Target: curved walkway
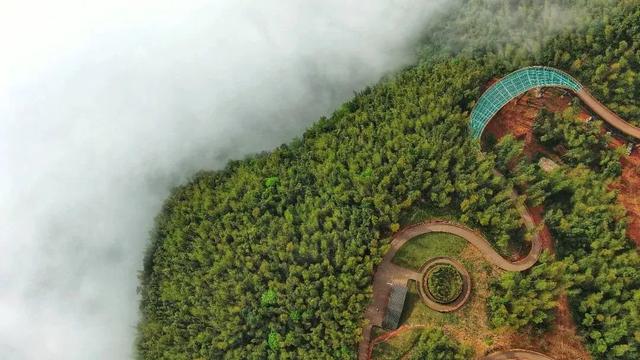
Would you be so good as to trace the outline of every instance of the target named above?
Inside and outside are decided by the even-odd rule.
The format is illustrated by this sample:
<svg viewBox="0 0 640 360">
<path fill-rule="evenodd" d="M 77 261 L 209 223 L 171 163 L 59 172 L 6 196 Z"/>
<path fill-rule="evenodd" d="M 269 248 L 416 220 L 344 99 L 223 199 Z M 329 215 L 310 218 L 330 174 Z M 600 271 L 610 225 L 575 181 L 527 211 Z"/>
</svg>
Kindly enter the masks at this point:
<svg viewBox="0 0 640 360">
<path fill-rule="evenodd" d="M 509 271 L 523 271 L 534 265 L 537 261 L 542 248 L 541 244 L 537 236 L 535 237 L 528 255 L 523 259 L 513 262 L 509 261 L 496 252 L 491 244 L 478 232 L 456 223 L 443 221 L 438 221 L 434 222 L 428 222 L 419 224 L 413 227 L 409 231 L 402 235 L 404 237 L 409 236 L 408 240 L 416 236 L 431 232 L 444 232 L 453 234 L 462 237 L 477 248 L 486 260 L 502 269 Z"/>
<path fill-rule="evenodd" d="M 435 257 L 424 263 L 421 268 L 422 277 L 417 287 L 422 300 L 424 301 L 429 308 L 439 312 L 451 312 L 456 310 L 463 306 L 471 295 L 471 279 L 469 274 L 465 267 L 458 261 L 448 257 Z M 430 268 L 440 264 L 447 264 L 453 266 L 460 274 L 462 278 L 462 288 L 461 293 L 453 302 L 446 304 L 440 303 L 435 300 L 423 284 L 429 272 Z"/>
<path fill-rule="evenodd" d="M 476 138 L 480 138 L 486 126 L 497 113 L 511 100 L 532 89 L 546 87 L 563 88 L 576 94 L 589 108 L 606 122 L 626 135 L 640 139 L 640 128 L 630 124 L 605 106 L 590 94 L 587 89 L 574 78 L 565 72 L 555 68 L 540 66 L 533 66 L 517 70 L 503 77 L 486 90 L 478 100 L 471 113 L 470 126 L 472 135 Z"/>
<path fill-rule="evenodd" d="M 528 350 L 514 349 L 505 351 L 501 351 L 493 353 L 484 357 L 483 360 L 553 360 L 553 359 L 543 354 L 536 352 Z"/>
</svg>

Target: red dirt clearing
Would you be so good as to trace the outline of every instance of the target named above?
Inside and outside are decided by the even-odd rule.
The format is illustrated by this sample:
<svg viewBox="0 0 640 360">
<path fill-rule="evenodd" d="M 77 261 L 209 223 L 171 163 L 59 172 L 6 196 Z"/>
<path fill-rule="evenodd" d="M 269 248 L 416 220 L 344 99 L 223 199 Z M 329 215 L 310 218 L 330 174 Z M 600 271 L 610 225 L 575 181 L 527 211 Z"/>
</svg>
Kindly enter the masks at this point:
<svg viewBox="0 0 640 360">
<path fill-rule="evenodd" d="M 487 126 L 484 135 L 491 134 L 497 139 L 509 134 L 513 134 L 516 138 L 525 142 L 525 153 L 531 157 L 539 152 L 548 153 L 536 140 L 532 130 L 535 119 L 541 109 L 545 108 L 550 111 L 557 112 L 564 110 L 571 104 L 571 96 L 565 91 L 558 89 L 544 89 L 540 91 L 532 90 L 524 94 L 513 100 L 503 107 L 494 118 Z"/>
<path fill-rule="evenodd" d="M 640 149 L 635 149 L 633 154 L 629 157 L 623 159 L 623 171 L 620 183 L 613 186 L 620 191 L 618 198 L 628 211 L 629 220 L 628 230 L 629 236 L 640 248 Z"/>
</svg>

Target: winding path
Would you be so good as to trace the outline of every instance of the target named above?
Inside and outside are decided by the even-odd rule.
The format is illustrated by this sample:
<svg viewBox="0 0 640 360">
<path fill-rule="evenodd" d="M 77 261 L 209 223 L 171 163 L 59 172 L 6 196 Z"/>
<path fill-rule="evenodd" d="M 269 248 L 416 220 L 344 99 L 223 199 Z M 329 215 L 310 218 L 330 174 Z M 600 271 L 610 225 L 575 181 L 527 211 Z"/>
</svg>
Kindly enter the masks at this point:
<svg viewBox="0 0 640 360">
<path fill-rule="evenodd" d="M 471 278 L 467 270 L 461 263 L 454 259 L 447 257 L 436 257 L 429 260 L 422 265 L 420 269 L 423 276 L 419 283 L 418 290 L 422 300 L 430 308 L 439 312 L 452 312 L 462 307 L 466 302 L 470 296 L 471 292 Z M 443 303 L 437 302 L 429 292 L 422 284 L 428 275 L 429 269 L 436 265 L 440 265 L 441 264 L 447 264 L 453 266 L 460 274 L 462 278 L 462 289 L 460 294 L 452 303 Z"/>
<path fill-rule="evenodd" d="M 493 353 L 484 357 L 483 360 L 553 360 L 553 359 L 543 354 L 536 352 L 528 350 L 514 349 L 505 351 L 501 351 Z"/>
<path fill-rule="evenodd" d="M 609 109 L 594 97 L 590 93 L 585 87 L 569 74 L 558 69 L 542 66 L 533 66 L 519 69 L 503 77 L 487 89 L 478 100 L 471 113 L 470 126 L 472 135 L 476 138 L 480 138 L 486 126 L 497 113 L 511 100 L 532 89 L 547 87 L 563 88 L 572 92 L 586 104 L 589 108 L 606 122 L 626 135 L 640 139 L 640 128 L 633 125 L 626 121 Z"/>
<path fill-rule="evenodd" d="M 462 225 L 450 222 L 428 222 L 419 224 L 401 236 L 410 236 L 406 241 L 416 236 L 431 232 L 444 232 L 453 234 L 463 238 L 476 247 L 486 260 L 504 270 L 520 272 L 529 268 L 536 263 L 540 254 L 542 246 L 537 236 L 533 239 L 530 253 L 524 258 L 514 262 L 507 260 L 494 250 L 491 244 L 478 232 L 470 229 Z"/>
<path fill-rule="evenodd" d="M 394 235 L 388 251 L 374 274 L 373 289 L 373 299 L 365 312 L 366 325 L 363 330 L 363 338 L 359 345 L 359 359 L 364 360 L 368 357 L 372 328 L 376 326 L 380 327 L 384 318 L 384 310 L 393 284 L 406 285 L 408 280 L 420 281 L 422 273 L 401 267 L 392 263 L 392 259 L 400 248 L 413 238 L 419 235 L 432 232 L 445 232 L 460 236 L 476 247 L 488 261 L 505 270 L 512 271 L 524 271 L 536 263 L 542 248 L 541 242 L 535 229 L 535 224 L 531 216 L 523 205 L 516 205 L 527 228 L 534 231 L 530 252 L 525 258 L 515 262 L 510 262 L 495 251 L 489 242 L 478 232 L 456 223 L 440 220 L 424 222 L 409 226 Z M 517 197 L 514 191 L 512 197 Z"/>
</svg>

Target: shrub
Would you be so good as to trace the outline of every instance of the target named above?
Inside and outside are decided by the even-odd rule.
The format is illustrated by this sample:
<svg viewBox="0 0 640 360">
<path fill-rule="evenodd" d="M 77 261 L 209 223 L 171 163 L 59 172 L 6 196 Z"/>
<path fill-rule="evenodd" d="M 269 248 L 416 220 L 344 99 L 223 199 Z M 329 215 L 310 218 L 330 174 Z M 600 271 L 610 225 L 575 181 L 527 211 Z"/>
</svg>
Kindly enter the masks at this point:
<svg viewBox="0 0 640 360">
<path fill-rule="evenodd" d="M 452 302 L 458 298 L 462 292 L 462 288 L 463 282 L 462 277 L 458 270 L 452 266 L 447 264 L 436 265 L 429 273 L 426 279 L 427 290 L 437 302 L 444 303 L 448 303 Z"/>
</svg>

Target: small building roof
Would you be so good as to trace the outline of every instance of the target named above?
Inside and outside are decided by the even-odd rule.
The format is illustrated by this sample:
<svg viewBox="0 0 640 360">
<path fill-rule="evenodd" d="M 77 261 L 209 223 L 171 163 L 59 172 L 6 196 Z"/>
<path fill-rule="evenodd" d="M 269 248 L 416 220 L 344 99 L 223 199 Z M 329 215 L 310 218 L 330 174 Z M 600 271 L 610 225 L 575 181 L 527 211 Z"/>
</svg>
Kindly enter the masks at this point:
<svg viewBox="0 0 640 360">
<path fill-rule="evenodd" d="M 539 160 L 538 164 L 541 169 L 546 172 L 550 172 L 560 167 L 559 166 L 559 165 L 550 159 L 546 158 L 547 157 L 543 157 Z"/>
<path fill-rule="evenodd" d="M 391 291 L 389 296 L 387 305 L 384 317 L 382 324 L 383 328 L 390 330 L 397 329 L 399 325 L 406 297 L 407 291 L 407 287 L 403 285 L 396 285 L 391 286 Z"/>
</svg>

